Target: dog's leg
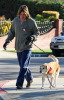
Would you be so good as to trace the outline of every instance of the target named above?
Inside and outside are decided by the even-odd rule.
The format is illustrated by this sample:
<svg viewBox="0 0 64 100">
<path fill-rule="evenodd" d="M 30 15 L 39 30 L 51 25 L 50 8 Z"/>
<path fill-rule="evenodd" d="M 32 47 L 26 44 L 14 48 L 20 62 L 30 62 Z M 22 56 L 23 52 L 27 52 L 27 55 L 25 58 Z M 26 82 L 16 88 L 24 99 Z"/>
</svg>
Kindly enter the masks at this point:
<svg viewBox="0 0 64 100">
<path fill-rule="evenodd" d="M 55 72 L 55 86 L 56 88 L 56 81 L 57 77 L 56 76 L 57 76 Z"/>
<path fill-rule="evenodd" d="M 54 78 L 54 85 L 53 83 L 54 87 L 56 87 L 56 85 L 57 75 L 55 71 Z"/>
<path fill-rule="evenodd" d="M 42 87 L 40 88 L 44 89 L 44 86 L 45 78 L 46 77 L 42 76 Z"/>
<path fill-rule="evenodd" d="M 59 70 L 60 72 L 59 68 L 55 74 L 55 88 L 56 86 L 56 82 L 59 75 Z"/>
<path fill-rule="evenodd" d="M 56 85 L 56 73 L 54 73 L 53 77 L 54 81 L 53 85 L 55 89 Z"/>
<path fill-rule="evenodd" d="M 59 75 L 59 73 L 55 73 L 55 88 L 56 86 L 56 82 Z"/>
<path fill-rule="evenodd" d="M 51 89 L 53 81 L 53 77 L 51 77 L 51 81 L 49 89 L 50 88 Z"/>
</svg>

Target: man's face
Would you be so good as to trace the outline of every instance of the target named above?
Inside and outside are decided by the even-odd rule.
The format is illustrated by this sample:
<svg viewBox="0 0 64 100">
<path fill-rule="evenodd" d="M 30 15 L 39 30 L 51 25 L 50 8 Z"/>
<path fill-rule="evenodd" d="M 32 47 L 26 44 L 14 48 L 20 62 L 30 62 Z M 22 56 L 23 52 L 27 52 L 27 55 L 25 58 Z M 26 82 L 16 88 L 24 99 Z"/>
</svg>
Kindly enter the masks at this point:
<svg viewBox="0 0 64 100">
<path fill-rule="evenodd" d="M 21 21 L 24 21 L 26 18 L 26 16 L 24 12 L 22 12 L 21 11 L 20 16 Z"/>
</svg>

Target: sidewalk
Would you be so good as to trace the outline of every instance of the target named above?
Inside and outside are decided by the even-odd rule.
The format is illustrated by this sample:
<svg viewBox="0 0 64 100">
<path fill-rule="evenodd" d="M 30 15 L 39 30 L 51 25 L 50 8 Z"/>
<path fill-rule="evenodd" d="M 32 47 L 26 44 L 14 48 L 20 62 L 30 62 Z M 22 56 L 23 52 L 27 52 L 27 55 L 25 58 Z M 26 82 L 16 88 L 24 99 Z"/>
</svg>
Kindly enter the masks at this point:
<svg viewBox="0 0 64 100">
<path fill-rule="evenodd" d="M 47 79 L 45 81 L 45 85 L 44 89 L 41 89 L 41 84 L 42 86 L 41 82 L 42 83 L 41 77 L 39 78 L 34 78 L 34 80 L 30 88 L 28 90 L 26 87 L 26 81 L 25 79 L 23 89 L 19 90 L 17 90 L 15 84 L 16 84 L 16 80 L 14 80 L 6 82 L 5 83 L 2 87 L 2 92 L 4 93 L 0 94 L 0 96 L 3 98 L 1 99 L 0 100 L 4 99 L 2 100 L 35 100 L 33 99 L 40 100 L 38 99 L 43 100 L 41 99 L 45 100 L 43 99 L 48 100 L 64 100 L 64 79 L 62 78 L 58 78 L 57 85 L 57 87 L 55 88 L 50 89 L 49 87 L 49 83 Z M 11 94 L 8 96 L 2 94 L 4 94 Z"/>
<path fill-rule="evenodd" d="M 49 32 L 38 37 L 37 41 L 34 42 L 39 48 L 44 49 L 50 49 L 50 44 L 51 40 L 55 35 L 55 31 L 56 29 L 55 28 L 53 29 Z M 3 45 L 8 35 L 4 35 L 6 36 L 0 37 L 0 47 L 2 50 L 3 46 Z M 15 37 L 7 46 L 7 48 L 15 48 Z M 33 45 L 33 49 L 36 50 L 37 48 L 37 47 Z M 52 34 L 51 35 L 51 33 L 52 33 Z"/>
</svg>

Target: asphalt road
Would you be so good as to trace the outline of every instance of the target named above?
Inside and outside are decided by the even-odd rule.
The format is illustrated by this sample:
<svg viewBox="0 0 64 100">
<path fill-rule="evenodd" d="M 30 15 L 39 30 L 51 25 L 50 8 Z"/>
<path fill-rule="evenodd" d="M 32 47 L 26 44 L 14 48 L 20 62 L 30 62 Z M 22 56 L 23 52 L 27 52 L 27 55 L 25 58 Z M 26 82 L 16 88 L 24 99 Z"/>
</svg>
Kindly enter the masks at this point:
<svg viewBox="0 0 64 100">
<path fill-rule="evenodd" d="M 16 56 L 15 58 L 13 57 L 8 57 L 10 58 L 6 57 L 8 58 L 3 58 L 2 56 L 2 59 L 0 55 L 0 81 L 11 80 L 13 80 L 17 78 L 19 70 L 19 67 L 18 62 Z M 47 57 L 32 57 L 31 59 L 30 66 L 29 67 L 34 77 L 40 77 L 41 75 L 39 72 L 40 65 L 46 62 L 47 63 L 51 61 L 52 61 L 52 59 Z M 61 67 L 60 70 L 60 76 L 64 77 L 64 57 L 58 57 L 60 66 Z"/>
</svg>

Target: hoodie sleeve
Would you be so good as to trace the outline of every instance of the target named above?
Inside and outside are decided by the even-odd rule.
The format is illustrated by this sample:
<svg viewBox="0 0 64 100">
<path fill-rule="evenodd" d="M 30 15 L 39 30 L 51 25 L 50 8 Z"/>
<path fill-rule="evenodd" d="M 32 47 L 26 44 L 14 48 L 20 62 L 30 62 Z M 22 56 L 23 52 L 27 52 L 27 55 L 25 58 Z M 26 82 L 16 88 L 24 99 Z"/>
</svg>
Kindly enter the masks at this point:
<svg viewBox="0 0 64 100">
<path fill-rule="evenodd" d="M 33 40 L 36 41 L 38 36 L 40 35 L 40 33 L 37 26 L 36 22 L 34 21 L 32 34 L 31 36 L 35 39 Z"/>
<path fill-rule="evenodd" d="M 9 43 L 15 36 L 14 24 L 14 20 L 11 27 L 11 28 L 8 34 L 8 36 L 6 40 L 7 43 Z"/>
</svg>

